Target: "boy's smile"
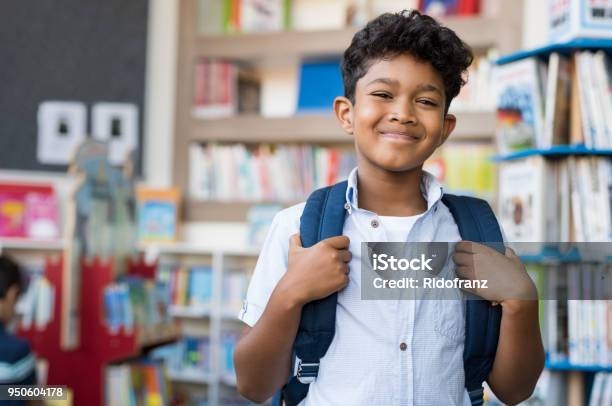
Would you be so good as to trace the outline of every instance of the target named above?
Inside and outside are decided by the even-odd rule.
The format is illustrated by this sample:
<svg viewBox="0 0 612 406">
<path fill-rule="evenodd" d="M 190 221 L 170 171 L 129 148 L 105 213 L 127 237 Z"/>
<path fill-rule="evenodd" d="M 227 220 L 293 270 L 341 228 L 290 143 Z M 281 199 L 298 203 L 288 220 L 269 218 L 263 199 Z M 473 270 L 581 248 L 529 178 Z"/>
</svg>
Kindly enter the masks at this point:
<svg viewBox="0 0 612 406">
<path fill-rule="evenodd" d="M 421 167 L 423 163 L 446 139 L 454 127 L 455 119 L 452 115 L 445 115 L 445 101 L 444 84 L 441 77 L 428 62 L 422 62 L 407 54 L 401 54 L 394 57 L 380 60 L 373 63 L 365 75 L 356 82 L 354 105 L 344 98 L 338 98 L 336 112 L 343 124 L 343 128 L 349 133 L 354 134 L 357 153 L 360 164 L 393 172 L 402 172 Z"/>
</svg>

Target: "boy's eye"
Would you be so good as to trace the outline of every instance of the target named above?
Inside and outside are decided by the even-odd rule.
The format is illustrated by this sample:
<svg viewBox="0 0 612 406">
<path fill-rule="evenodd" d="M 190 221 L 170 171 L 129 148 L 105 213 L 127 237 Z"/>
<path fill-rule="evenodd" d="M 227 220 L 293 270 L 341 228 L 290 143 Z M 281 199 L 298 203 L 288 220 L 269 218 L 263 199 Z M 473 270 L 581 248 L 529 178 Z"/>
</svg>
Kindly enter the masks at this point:
<svg viewBox="0 0 612 406">
<path fill-rule="evenodd" d="M 378 93 L 373 93 L 374 96 L 379 97 L 385 99 L 390 99 L 393 97 L 390 94 L 386 93 L 376 92 Z"/>
<path fill-rule="evenodd" d="M 425 99 L 421 99 L 417 101 L 424 105 L 434 107 L 438 105 L 437 103 L 431 100 Z"/>
</svg>

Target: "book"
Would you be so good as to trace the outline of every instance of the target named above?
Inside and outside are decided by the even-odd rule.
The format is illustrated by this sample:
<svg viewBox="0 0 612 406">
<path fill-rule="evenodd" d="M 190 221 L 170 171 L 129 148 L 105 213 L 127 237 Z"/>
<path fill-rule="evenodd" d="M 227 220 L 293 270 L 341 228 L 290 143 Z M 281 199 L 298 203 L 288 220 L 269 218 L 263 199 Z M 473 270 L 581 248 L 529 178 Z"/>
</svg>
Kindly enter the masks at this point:
<svg viewBox="0 0 612 406">
<path fill-rule="evenodd" d="M 556 52 L 552 52 L 549 58 L 547 80 L 548 80 L 545 106 L 543 138 L 542 147 L 548 148 L 554 145 L 568 144 L 569 126 L 569 112 L 571 81 L 571 71 L 570 60 Z"/>
<path fill-rule="evenodd" d="M 528 148 L 536 148 L 542 146 L 543 118 L 543 89 L 541 67 L 541 62 L 533 57 L 495 67 L 493 80 L 496 84 L 497 126 L 496 133 L 500 153 L 505 154 Z"/>
<path fill-rule="evenodd" d="M 194 73 L 194 102 L 192 110 L 192 115 L 197 118 L 206 119 L 233 116 L 237 111 L 237 95 L 238 71 L 235 64 L 221 60 L 211 59 L 204 59 L 196 62 Z"/>
<path fill-rule="evenodd" d="M 353 151 L 341 149 L 298 144 L 284 145 L 259 144 L 255 146 L 247 146 L 243 144 L 223 144 L 210 143 L 205 145 L 193 144 L 190 148 L 190 195 L 198 199 L 205 200 L 263 202 L 292 202 L 303 200 L 315 189 L 335 183 L 345 178 L 356 165 L 356 157 Z"/>
<path fill-rule="evenodd" d="M 224 25 L 223 19 L 224 17 L 223 13 L 224 13 L 223 1 L 217 0 L 198 0 L 197 7 L 197 30 L 199 34 L 208 35 L 220 34 L 223 33 Z"/>
<path fill-rule="evenodd" d="M 213 292 L 212 267 L 205 265 L 200 266 L 193 266 L 188 268 L 180 266 L 175 266 L 170 273 L 169 282 L 170 289 L 168 292 L 169 296 L 168 303 L 175 306 L 199 309 L 205 308 L 211 304 Z"/>
<path fill-rule="evenodd" d="M 0 183 L 0 236 L 37 239 L 54 239 L 59 237 L 59 209 L 53 186 L 45 184 Z"/>
<path fill-rule="evenodd" d="M 286 14 L 284 10 L 288 2 L 284 0 L 242 0 L 240 4 L 240 32 L 268 32 L 281 31 L 286 28 L 287 23 L 286 19 Z"/>
<path fill-rule="evenodd" d="M 180 202 L 180 193 L 177 188 L 159 189 L 155 189 L 144 187 L 139 187 L 136 192 L 138 204 L 137 214 L 138 222 L 138 233 L 140 241 L 145 242 L 170 242 L 175 241 L 178 237 L 179 210 Z"/>
<path fill-rule="evenodd" d="M 155 362 L 149 359 L 145 359 L 132 362 L 108 366 L 105 372 L 105 404 L 112 406 L 135 405 L 162 405 L 169 404 L 170 400 L 168 396 L 167 384 L 163 371 L 163 365 L 159 362 Z"/>
<path fill-rule="evenodd" d="M 544 194 L 547 189 L 546 184 L 548 179 L 547 175 L 549 171 L 543 157 L 535 156 L 523 160 L 507 162 L 500 165 L 499 174 L 499 220 L 508 240 L 515 242 L 540 242 L 545 241 L 545 203 Z"/>
<path fill-rule="evenodd" d="M 213 297 L 212 288 L 213 283 L 212 280 L 212 268 L 208 267 L 194 267 L 189 274 L 189 306 L 198 306 L 209 305 Z"/>
<path fill-rule="evenodd" d="M 603 1 L 559 0 L 548 0 L 549 13 L 548 29 L 549 35 L 549 42 L 554 43 L 563 42 L 579 38 L 612 38 L 612 6 L 609 2 Z"/>
<path fill-rule="evenodd" d="M 344 88 L 340 70 L 340 65 L 339 60 L 326 60 L 302 62 L 300 66 L 299 77 L 299 86 L 297 108 L 297 113 L 308 113 L 331 112 L 335 97 L 344 94 Z M 320 86 L 321 83 L 325 83 L 325 86 Z"/>
</svg>

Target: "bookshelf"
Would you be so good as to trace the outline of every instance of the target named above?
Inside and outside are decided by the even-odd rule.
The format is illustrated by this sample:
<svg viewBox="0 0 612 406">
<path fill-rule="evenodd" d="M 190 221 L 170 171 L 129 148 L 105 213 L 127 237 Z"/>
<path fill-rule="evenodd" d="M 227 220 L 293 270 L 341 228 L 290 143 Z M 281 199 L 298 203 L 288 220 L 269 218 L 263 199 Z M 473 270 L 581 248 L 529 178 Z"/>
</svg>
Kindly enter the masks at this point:
<svg viewBox="0 0 612 406">
<path fill-rule="evenodd" d="M 268 33 L 222 35 L 198 35 L 196 27 L 198 1 L 194 0 L 180 1 L 177 70 L 177 85 L 175 119 L 175 139 L 173 180 L 184 192 L 185 198 L 183 214 L 186 221 L 245 221 L 247 212 L 252 203 L 242 202 L 195 201 L 189 197 L 189 145 L 194 142 L 203 143 L 213 141 L 251 143 L 287 143 L 340 144 L 347 148 L 351 148 L 352 139 L 343 133 L 335 118 L 329 114 L 311 115 L 298 115 L 280 118 L 268 118 L 252 115 L 240 115 L 229 118 L 204 120 L 192 116 L 194 66 L 199 58 L 219 58 L 227 60 L 245 62 L 257 67 L 283 66 L 289 62 L 311 58 L 334 56 L 339 57 L 348 45 L 357 28 L 317 31 L 287 31 Z M 523 0 L 515 2 L 501 2 L 495 16 L 469 16 L 447 17 L 440 21 L 452 29 L 478 53 L 494 47 L 503 54 L 515 51 L 520 48 L 522 37 L 521 23 Z M 495 125 L 495 113 L 491 111 L 462 111 L 456 113 L 459 122 L 451 140 L 492 143 Z"/>
<path fill-rule="evenodd" d="M 16 334 L 27 339 L 37 356 L 47 361 L 49 369 L 45 384 L 54 385 L 67 385 L 74 393 L 75 402 L 92 405 L 104 404 L 105 368 L 114 363 L 119 363 L 139 356 L 149 348 L 173 341 L 177 336 L 177 330 L 174 323 L 160 323 L 153 325 L 137 325 L 129 331 L 123 328 L 112 332 L 106 324 L 103 316 L 105 311 L 104 289 L 116 279 L 111 261 L 103 261 L 98 258 L 81 262 L 82 283 L 80 291 L 77 295 L 80 303 L 80 325 L 81 339 L 78 347 L 70 350 L 62 349 L 60 335 L 61 309 L 66 289 L 63 280 L 64 269 L 61 256 L 61 246 L 51 244 L 45 245 L 35 242 L 24 240 L 19 245 L 3 246 L 9 254 L 13 254 L 25 263 L 32 261 L 33 257 L 42 256 L 44 276 L 48 281 L 55 297 L 51 311 L 51 317 L 44 326 L 24 326 L 21 322 Z M 129 275 L 151 277 L 155 268 L 140 261 L 128 261 Z"/>
<path fill-rule="evenodd" d="M 499 165 L 522 165 L 537 161 L 544 171 L 530 174 L 536 181 L 523 177 L 521 188 L 529 190 L 541 180 L 546 187 L 538 191 L 549 198 L 541 201 L 534 193 L 523 194 L 515 192 L 515 197 L 524 202 L 527 195 L 534 197 L 535 203 L 530 207 L 523 205 L 524 210 L 542 211 L 542 216 L 532 216 L 527 220 L 536 223 L 540 219 L 546 228 L 557 227 L 562 230 L 567 224 L 567 232 L 562 232 L 553 240 L 549 239 L 550 234 L 540 233 L 541 239 L 531 236 L 532 241 L 543 241 L 538 252 L 520 256 L 524 263 L 543 267 L 546 281 L 543 286 L 537 285 L 540 292 L 544 341 L 547 352 L 545 368 L 561 376 L 563 396 L 573 404 L 587 404 L 593 394 L 592 381 L 599 374 L 612 372 L 610 358 L 603 357 L 610 334 L 609 318 L 601 317 L 601 307 L 610 306 L 609 292 L 598 295 L 597 287 L 603 283 L 588 273 L 597 271 L 596 265 L 609 272 L 610 260 L 608 244 L 610 240 L 609 217 L 612 180 L 604 169 L 611 166 L 612 151 L 606 143 L 604 148 L 588 147 L 581 143 L 557 146 L 554 141 L 550 147 L 521 149 L 492 157 Z M 550 77 L 551 55 L 555 53 L 567 57 L 570 62 L 569 96 L 573 101 L 585 97 L 577 82 L 583 82 L 584 76 L 578 75 L 574 53 L 585 51 L 603 51 L 610 57 L 612 50 L 612 40 L 590 39 L 578 39 L 511 54 L 498 59 L 497 65 L 517 63 L 530 59 L 539 64 L 549 62 L 536 76 L 541 81 L 543 71 Z M 593 135 L 584 131 L 585 110 L 590 115 L 598 114 L 599 104 L 581 103 L 567 105 L 566 115 L 561 116 L 556 104 L 551 117 L 556 122 L 569 117 L 569 125 L 565 130 L 571 143 L 573 133 L 580 133 L 583 140 Z M 607 254 L 598 259 L 582 257 L 580 247 L 567 250 L 567 243 L 556 243 L 552 241 L 588 241 L 587 244 L 597 244 Z M 499 200 L 502 219 L 510 212 L 502 210 L 512 188 L 500 181 L 499 190 L 508 189 Z M 558 293 L 559 286 L 568 295 L 552 301 L 551 288 Z M 545 213 L 551 210 L 559 216 L 552 220 Z M 583 185 L 598 182 L 600 187 L 588 188 Z M 549 93 L 547 89 L 542 91 L 543 105 Z M 586 88 L 593 94 L 586 94 L 587 98 L 596 97 L 594 89 Z M 596 211 L 591 204 L 596 201 L 602 203 Z M 522 116 L 513 128 L 525 123 Z M 546 204 L 546 200 L 556 201 L 557 206 Z M 551 83 L 543 79 L 543 85 L 550 87 Z M 606 237 L 599 233 L 590 233 L 602 229 Z M 536 132 L 533 143 L 539 146 Z M 557 302 L 566 309 L 560 311 Z M 506 228 L 507 235 L 515 232 Z M 603 226 L 592 227 L 593 223 Z M 536 225 L 532 230 L 542 228 Z M 550 314 L 549 309 L 557 307 Z M 564 250 L 557 249 L 564 245 Z M 521 173 L 515 170 L 514 175 Z"/>
<path fill-rule="evenodd" d="M 188 369 L 168 368 L 168 378 L 175 386 L 180 395 L 190 394 L 198 387 L 205 387 L 206 397 L 209 405 L 223 405 L 224 394 L 235 393 L 236 380 L 234 374 L 224 368 L 223 336 L 228 333 L 238 333 L 243 324 L 236 318 L 240 309 L 227 304 L 224 295 L 225 290 L 223 286 L 224 276 L 231 272 L 243 273 L 246 281 L 247 275 L 254 267 L 259 251 L 255 249 L 212 249 L 195 244 L 183 243 L 162 245 L 148 244 L 139 246 L 139 250 L 148 258 L 155 257 L 160 265 L 159 273 L 164 264 L 177 264 L 183 267 L 194 267 L 209 266 L 212 270 L 212 296 L 209 304 L 202 306 L 192 306 L 188 304 L 183 306 L 170 306 L 169 313 L 180 325 L 180 335 L 192 337 L 208 337 L 210 343 L 208 353 L 204 355 L 209 357 L 209 370 L 204 373 Z"/>
<path fill-rule="evenodd" d="M 262 63 L 281 59 L 340 55 L 348 45 L 357 29 L 351 28 L 338 30 L 302 31 L 287 31 L 280 33 L 266 33 L 202 36 L 193 40 L 192 57 L 220 57 L 246 61 L 254 61 Z M 476 51 L 484 50 L 494 46 L 500 46 L 500 50 L 510 51 L 515 49 L 515 39 L 509 37 L 500 23 L 503 17 L 460 16 L 443 19 L 444 24 L 461 35 L 459 36 Z"/>
</svg>

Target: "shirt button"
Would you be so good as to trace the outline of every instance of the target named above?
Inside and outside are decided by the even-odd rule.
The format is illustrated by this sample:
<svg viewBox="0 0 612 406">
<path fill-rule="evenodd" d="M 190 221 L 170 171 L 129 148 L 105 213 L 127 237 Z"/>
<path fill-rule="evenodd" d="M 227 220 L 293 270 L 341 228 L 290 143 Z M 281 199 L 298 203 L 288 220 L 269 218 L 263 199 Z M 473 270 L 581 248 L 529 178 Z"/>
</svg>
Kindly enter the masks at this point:
<svg viewBox="0 0 612 406">
<path fill-rule="evenodd" d="M 379 225 L 379 224 L 378 220 L 374 219 L 372 220 L 371 221 L 371 225 L 373 228 L 377 228 Z"/>
<path fill-rule="evenodd" d="M 407 348 L 407 344 L 404 342 L 403 341 L 400 345 L 400 347 L 399 347 L 401 351 L 405 351 Z"/>
</svg>

